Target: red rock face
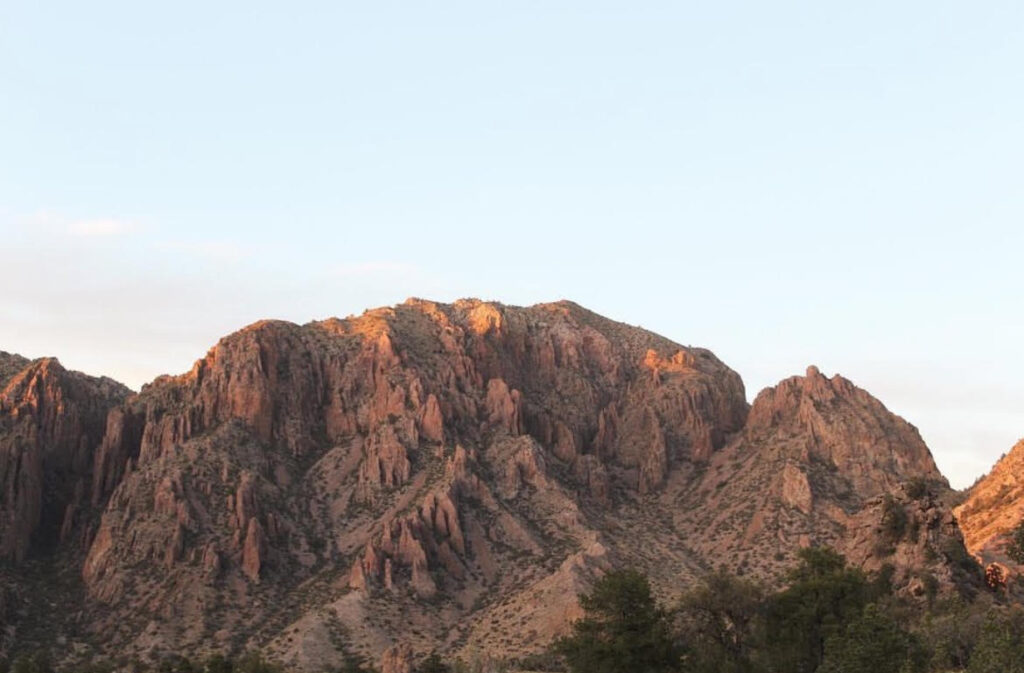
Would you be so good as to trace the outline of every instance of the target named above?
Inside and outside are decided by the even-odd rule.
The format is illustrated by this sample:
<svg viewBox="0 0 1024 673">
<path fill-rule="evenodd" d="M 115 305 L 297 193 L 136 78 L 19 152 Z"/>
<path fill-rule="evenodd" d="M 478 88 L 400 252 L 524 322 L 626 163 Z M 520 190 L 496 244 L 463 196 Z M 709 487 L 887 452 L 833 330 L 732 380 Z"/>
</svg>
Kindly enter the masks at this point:
<svg viewBox="0 0 1024 673">
<path fill-rule="evenodd" d="M 947 489 L 916 431 L 850 382 L 811 370 L 762 393 L 749 410 L 740 377 L 711 354 L 596 315 L 569 302 L 520 308 L 468 300 L 449 305 L 412 300 L 402 305 L 301 326 L 267 320 L 224 338 L 184 376 L 161 377 L 111 411 L 79 454 L 80 498 L 103 510 L 79 573 L 86 592 L 83 625 L 98 646 L 141 655 L 154 647 L 184 652 L 245 645 L 303 669 L 338 665 L 342 650 L 359 651 L 396 669 L 444 642 L 446 648 L 498 655 L 539 650 L 577 613 L 576 595 L 613 564 L 641 567 L 667 592 L 717 564 L 767 577 L 803 543 L 839 541 L 852 530 L 850 551 L 868 568 L 883 495 L 916 476 Z M 941 504 L 919 505 L 903 503 L 919 519 L 933 547 L 952 535 Z M 908 567 L 919 561 L 908 539 L 891 545 Z M 28 481 L 15 502 L 34 502 Z"/>
<path fill-rule="evenodd" d="M 127 396 L 128 389 L 107 379 L 96 379 L 65 370 L 54 358 L 31 362 L 16 356 L 0 354 L 0 477 L 0 559 L 22 561 L 34 550 L 50 549 L 76 532 L 76 521 L 84 502 L 93 453 L 103 434 L 108 410 Z"/>
<path fill-rule="evenodd" d="M 968 549 L 986 566 L 995 563 L 1003 567 L 1011 577 L 1020 574 L 1024 569 L 1007 555 L 1007 549 L 1012 531 L 1024 520 L 1024 439 L 1000 459 L 988 474 L 971 487 L 964 502 L 955 510 L 965 537 Z"/>
</svg>

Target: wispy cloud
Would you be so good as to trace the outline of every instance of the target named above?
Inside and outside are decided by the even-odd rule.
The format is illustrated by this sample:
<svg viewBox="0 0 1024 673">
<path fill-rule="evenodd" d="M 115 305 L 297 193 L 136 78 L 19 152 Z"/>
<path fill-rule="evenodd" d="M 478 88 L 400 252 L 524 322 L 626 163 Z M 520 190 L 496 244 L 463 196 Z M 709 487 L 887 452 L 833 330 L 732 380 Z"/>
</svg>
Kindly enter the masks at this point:
<svg viewBox="0 0 1024 673">
<path fill-rule="evenodd" d="M 66 223 L 66 231 L 74 236 L 89 237 L 107 237 L 127 234 L 136 230 L 137 226 L 135 222 L 128 220 L 109 218 L 73 220 Z"/>
</svg>

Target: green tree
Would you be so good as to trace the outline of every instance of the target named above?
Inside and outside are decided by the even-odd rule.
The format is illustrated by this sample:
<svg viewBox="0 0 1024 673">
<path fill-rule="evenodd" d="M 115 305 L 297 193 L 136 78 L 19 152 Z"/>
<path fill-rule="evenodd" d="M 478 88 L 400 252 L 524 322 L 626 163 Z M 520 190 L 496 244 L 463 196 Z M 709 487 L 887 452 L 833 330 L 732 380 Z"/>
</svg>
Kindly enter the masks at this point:
<svg viewBox="0 0 1024 673">
<path fill-rule="evenodd" d="M 643 574 L 632 570 L 619 570 L 608 573 L 597 582 L 590 594 L 579 597 L 586 616 L 572 624 L 572 634 L 555 642 L 555 650 L 562 655 L 572 673 L 659 673 L 677 670 L 680 657 L 672 638 L 668 616 L 654 600 L 648 580 Z"/>
<path fill-rule="evenodd" d="M 791 673 L 813 673 L 823 661 L 826 640 L 833 635 L 842 632 L 848 622 L 856 618 L 867 603 L 870 592 L 868 581 L 861 571 L 847 568 L 845 558 L 830 548 L 812 548 L 799 551 L 800 565 L 789 574 L 790 587 L 769 598 L 765 607 L 765 655 L 771 669 Z"/>
<path fill-rule="evenodd" d="M 763 593 L 757 585 L 723 571 L 718 571 L 706 577 L 697 587 L 682 596 L 677 612 L 682 639 L 686 644 L 685 671 L 714 673 L 747 673 L 755 669 L 751 657 L 754 644 L 754 628 L 761 611 Z"/>
<path fill-rule="evenodd" d="M 932 669 L 941 671 L 954 670 L 964 670 L 967 666 L 986 622 L 986 615 L 991 608 L 991 603 L 986 604 L 983 596 L 970 604 L 959 598 L 949 599 L 935 606 L 934 610 L 926 617 L 922 625 L 924 639 L 932 646 Z"/>
<path fill-rule="evenodd" d="M 1002 615 L 991 614 L 984 626 L 979 640 L 971 656 L 967 671 L 969 673 L 1024 673 L 1024 609 L 1014 608 L 1006 614 Z"/>
<path fill-rule="evenodd" d="M 825 644 L 823 661 L 816 673 L 919 673 L 925 669 L 927 654 L 921 643 L 913 636 L 902 629 L 875 604 L 866 607 L 861 614 L 846 625 L 842 632 L 834 634 L 828 638 Z"/>
</svg>

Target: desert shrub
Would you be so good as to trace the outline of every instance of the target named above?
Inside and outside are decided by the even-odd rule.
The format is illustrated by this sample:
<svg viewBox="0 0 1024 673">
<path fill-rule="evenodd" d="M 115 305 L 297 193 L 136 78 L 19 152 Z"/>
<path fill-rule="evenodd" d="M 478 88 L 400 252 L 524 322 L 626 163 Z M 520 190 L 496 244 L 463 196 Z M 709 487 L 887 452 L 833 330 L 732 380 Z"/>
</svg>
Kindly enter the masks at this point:
<svg viewBox="0 0 1024 673">
<path fill-rule="evenodd" d="M 203 669 L 205 673 L 233 673 L 234 662 L 220 653 L 216 653 L 208 658 L 204 664 Z"/>
<path fill-rule="evenodd" d="M 419 665 L 416 669 L 417 673 L 451 673 L 451 667 L 435 652 L 427 656 Z"/>
<path fill-rule="evenodd" d="M 927 479 L 920 477 L 915 477 L 908 482 L 905 486 L 906 494 L 913 500 L 921 500 L 930 495 L 930 485 Z"/>
<path fill-rule="evenodd" d="M 908 516 L 904 507 L 891 496 L 887 494 L 884 498 L 882 504 L 881 529 L 882 535 L 886 542 L 893 545 L 904 537 L 908 522 Z"/>
<path fill-rule="evenodd" d="M 553 673 L 559 673 L 564 671 L 564 666 L 560 656 L 554 652 L 543 652 L 526 655 L 518 660 L 518 668 L 523 670 Z"/>
</svg>

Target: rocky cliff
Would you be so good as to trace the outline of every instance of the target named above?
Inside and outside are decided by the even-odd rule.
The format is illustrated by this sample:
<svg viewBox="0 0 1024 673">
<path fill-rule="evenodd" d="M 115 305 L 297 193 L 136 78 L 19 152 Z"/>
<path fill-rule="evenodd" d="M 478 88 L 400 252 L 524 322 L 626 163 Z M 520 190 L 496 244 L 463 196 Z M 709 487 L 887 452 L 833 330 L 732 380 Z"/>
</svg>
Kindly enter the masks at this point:
<svg viewBox="0 0 1024 673">
<path fill-rule="evenodd" d="M 64 626 L 70 638 L 128 654 L 254 648 L 304 668 L 336 664 L 347 650 L 378 656 L 399 642 L 417 652 L 434 649 L 520 654 L 541 647 L 577 613 L 576 595 L 613 564 L 643 567 L 666 596 L 680 592 L 694 577 L 719 564 L 771 580 L 801 544 L 835 543 L 869 569 L 892 563 L 902 586 L 914 594 L 933 586 L 949 592 L 973 580 L 956 570 L 959 530 L 939 495 L 949 490 L 915 429 L 841 376 L 827 379 L 814 369 L 761 393 L 749 408 L 740 377 L 709 352 L 603 318 L 567 301 L 524 308 L 470 300 L 447 305 L 412 299 L 402 305 L 305 325 L 263 321 L 224 338 L 185 375 L 160 378 L 97 419 L 79 422 L 73 501 L 103 513 L 89 524 L 66 524 L 68 533 L 87 541 L 87 553 L 74 568 L 81 608 Z M 29 547 L 13 545 L 7 556 L 22 559 Z"/>
<path fill-rule="evenodd" d="M 87 499 L 93 452 L 103 438 L 108 411 L 127 397 L 131 391 L 109 379 L 100 379 L 65 370 L 56 359 L 47 358 L 32 361 L 0 352 L 0 516 L 0 558 L 20 563 L 33 550 L 51 549 L 77 529 L 76 522 Z"/>
<path fill-rule="evenodd" d="M 1019 578 L 1022 568 L 1007 555 L 1007 545 L 1011 533 L 1024 519 L 1024 440 L 1021 440 L 997 462 L 990 472 L 969 489 L 963 503 L 955 509 L 969 550 L 984 565 L 998 564 L 1009 576 Z"/>
</svg>

